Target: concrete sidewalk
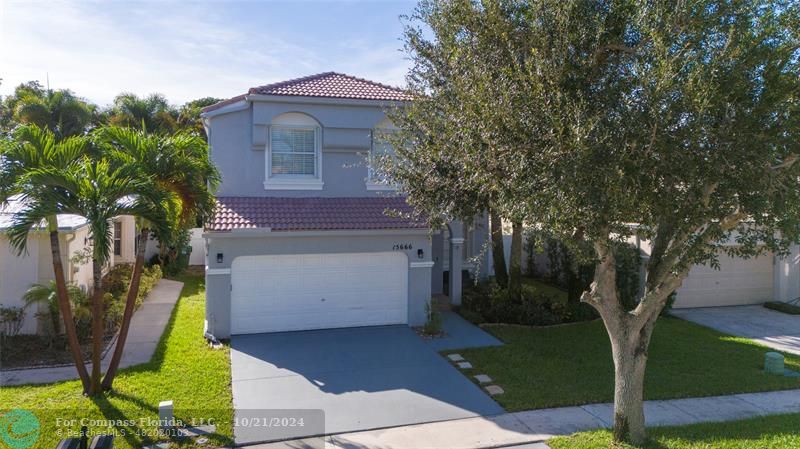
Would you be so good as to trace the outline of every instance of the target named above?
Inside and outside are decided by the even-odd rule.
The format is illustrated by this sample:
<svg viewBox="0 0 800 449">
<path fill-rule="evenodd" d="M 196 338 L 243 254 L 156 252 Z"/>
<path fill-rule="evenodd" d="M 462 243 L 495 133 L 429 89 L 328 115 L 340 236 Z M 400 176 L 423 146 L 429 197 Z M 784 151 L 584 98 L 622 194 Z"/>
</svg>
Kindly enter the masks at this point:
<svg viewBox="0 0 800 449">
<path fill-rule="evenodd" d="M 253 449 L 327 448 L 338 449 L 375 448 L 386 449 L 479 449 L 501 447 L 513 447 L 543 449 L 547 447 L 543 442 L 552 437 L 569 435 L 581 431 L 611 427 L 613 406 L 609 403 L 511 413 L 488 417 L 481 417 L 327 436 L 316 439 L 299 440 L 252 446 Z M 648 426 L 661 426 L 684 425 L 695 423 L 738 420 L 775 414 L 800 413 L 800 390 L 781 391 L 724 396 L 656 401 L 646 401 L 645 412 Z"/>
<path fill-rule="evenodd" d="M 169 321 L 173 309 L 179 298 L 183 283 L 162 278 L 149 294 L 141 306 L 132 317 L 130 329 L 120 365 L 121 368 L 148 362 L 153 355 L 160 339 Z M 50 383 L 78 378 L 77 371 L 74 366 L 48 367 L 0 371 L 0 385 L 6 386 Z M 110 362 L 113 351 L 113 345 L 106 350 L 102 362 L 102 368 L 104 372 Z M 87 362 L 87 368 L 91 373 L 91 364 Z"/>
</svg>

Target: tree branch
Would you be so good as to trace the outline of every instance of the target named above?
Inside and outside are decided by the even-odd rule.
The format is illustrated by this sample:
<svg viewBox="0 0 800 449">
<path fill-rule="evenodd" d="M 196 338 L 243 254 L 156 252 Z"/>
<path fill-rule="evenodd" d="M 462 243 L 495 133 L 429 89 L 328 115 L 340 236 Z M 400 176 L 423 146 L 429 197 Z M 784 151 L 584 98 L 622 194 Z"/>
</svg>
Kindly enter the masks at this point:
<svg viewBox="0 0 800 449">
<path fill-rule="evenodd" d="M 770 170 L 774 171 L 778 171 L 783 169 L 790 168 L 797 162 L 800 157 L 796 154 L 792 154 L 787 157 L 784 161 L 779 164 L 770 167 Z"/>
</svg>

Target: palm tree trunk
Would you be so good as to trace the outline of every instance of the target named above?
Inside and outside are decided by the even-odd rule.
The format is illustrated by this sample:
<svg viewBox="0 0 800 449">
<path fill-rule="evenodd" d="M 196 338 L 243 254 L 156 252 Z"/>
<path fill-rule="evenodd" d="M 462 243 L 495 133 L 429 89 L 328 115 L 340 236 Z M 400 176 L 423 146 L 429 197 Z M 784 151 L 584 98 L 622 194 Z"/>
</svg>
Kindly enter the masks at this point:
<svg viewBox="0 0 800 449">
<path fill-rule="evenodd" d="M 143 270 L 144 262 L 145 248 L 149 232 L 146 228 L 142 228 L 139 238 L 137 253 L 129 286 L 122 322 L 112 358 L 102 383 L 102 388 L 106 391 L 111 390 L 116 373 L 120 364 L 126 341 L 139 290 L 141 275 Z"/>
<path fill-rule="evenodd" d="M 102 282 L 102 264 L 95 258 L 93 258 L 93 282 L 94 280 L 92 299 L 92 371 L 89 395 L 94 396 L 101 393 L 101 355 L 103 343 L 104 331 L 103 297 Z"/>
<path fill-rule="evenodd" d="M 502 221 L 499 215 L 493 211 L 490 211 L 490 227 L 492 247 L 492 253 L 494 268 L 495 280 L 498 285 L 505 288 L 508 284 L 508 274 L 506 266 L 504 248 Z"/>
<path fill-rule="evenodd" d="M 89 393 L 90 383 L 89 375 L 85 366 L 81 349 L 80 343 L 78 339 L 66 285 L 60 249 L 56 218 L 54 217 L 49 223 L 49 234 L 51 247 L 52 261 L 57 291 L 57 298 L 60 314 L 64 322 L 64 327 L 67 338 L 70 351 L 77 371 L 83 387 L 84 394 Z"/>
<path fill-rule="evenodd" d="M 522 250 L 522 223 L 515 220 L 512 224 L 512 237 L 510 254 L 509 275 L 509 279 L 508 288 L 510 296 L 515 300 L 522 300 L 522 272 L 521 268 Z"/>
</svg>

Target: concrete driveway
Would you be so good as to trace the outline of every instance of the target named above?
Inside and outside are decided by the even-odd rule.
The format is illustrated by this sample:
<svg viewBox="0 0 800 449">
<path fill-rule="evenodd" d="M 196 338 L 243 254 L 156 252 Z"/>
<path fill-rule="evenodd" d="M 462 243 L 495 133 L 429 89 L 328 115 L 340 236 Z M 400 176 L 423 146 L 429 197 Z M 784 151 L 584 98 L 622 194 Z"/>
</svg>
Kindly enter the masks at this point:
<svg viewBox="0 0 800 449">
<path fill-rule="evenodd" d="M 234 431 L 237 444 L 251 443 L 324 434 L 330 434 L 503 413 L 502 408 L 406 326 L 373 327 L 233 336 L 231 343 L 232 388 L 237 420 Z"/>
<path fill-rule="evenodd" d="M 767 309 L 759 305 L 739 306 L 681 309 L 674 309 L 670 312 L 676 316 L 729 334 L 749 338 L 765 345 L 781 351 L 800 355 L 800 315 L 790 315 Z"/>
</svg>

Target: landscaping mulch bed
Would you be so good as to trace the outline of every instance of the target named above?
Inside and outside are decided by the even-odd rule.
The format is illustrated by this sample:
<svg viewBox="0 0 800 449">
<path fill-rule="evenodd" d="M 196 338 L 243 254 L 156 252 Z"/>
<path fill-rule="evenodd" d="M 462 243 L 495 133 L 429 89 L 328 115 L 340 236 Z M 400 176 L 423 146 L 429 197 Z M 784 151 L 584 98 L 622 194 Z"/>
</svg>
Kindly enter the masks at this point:
<svg viewBox="0 0 800 449">
<path fill-rule="evenodd" d="M 62 365 L 72 364 L 73 362 L 67 343 L 66 337 L 61 336 L 51 346 L 49 337 L 34 335 L 19 335 L 12 337 L 6 337 L 0 344 L 0 369 L 8 369 Z M 91 356 L 91 340 L 81 344 L 84 360 L 89 360 Z M 114 333 L 105 335 L 103 344 L 104 352 L 114 337 Z"/>
</svg>

